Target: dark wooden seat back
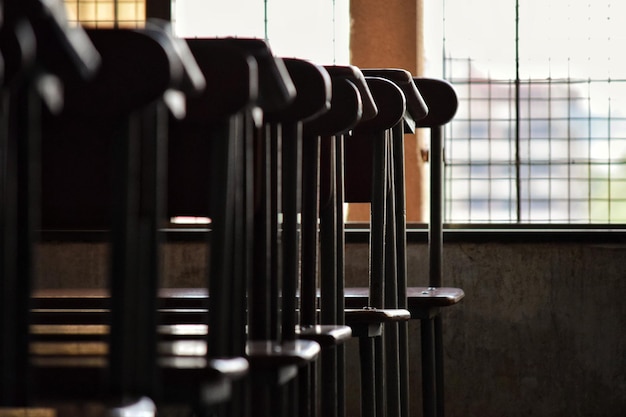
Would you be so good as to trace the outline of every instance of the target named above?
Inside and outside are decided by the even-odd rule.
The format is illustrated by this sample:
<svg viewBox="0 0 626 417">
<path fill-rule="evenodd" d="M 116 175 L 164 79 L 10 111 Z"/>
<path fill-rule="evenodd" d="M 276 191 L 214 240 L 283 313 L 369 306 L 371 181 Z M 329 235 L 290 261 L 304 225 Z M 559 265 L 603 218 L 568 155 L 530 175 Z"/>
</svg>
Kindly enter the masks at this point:
<svg viewBox="0 0 626 417">
<path fill-rule="evenodd" d="M 251 56 L 231 46 L 208 39 L 188 39 L 187 43 L 205 76 L 207 85 L 204 93 L 186 98 L 186 116 L 182 121 L 172 120 L 169 127 L 168 172 L 168 196 L 167 211 L 169 219 L 179 216 L 212 217 L 211 201 L 215 201 L 212 183 L 215 178 L 212 167 L 214 151 L 215 135 L 228 135 L 230 117 L 243 112 L 254 104 L 258 95 L 257 63 Z"/>
<path fill-rule="evenodd" d="M 33 0 L 28 2 L 3 2 L 0 29 L 0 50 L 3 68 L 0 85 L 0 152 L 3 156 L 0 180 L 0 290 L 0 407 L 28 407 L 33 391 L 29 352 L 30 297 L 34 280 L 35 262 L 34 247 L 40 225 L 39 212 L 40 167 L 39 160 L 42 128 L 40 115 L 42 107 L 52 112 L 57 111 L 63 100 L 57 76 L 53 75 L 51 63 L 45 60 L 38 45 L 45 42 L 56 51 L 71 71 L 83 77 L 91 75 L 99 65 L 98 55 L 79 27 L 72 38 L 64 29 L 67 22 L 55 13 L 61 6 Z M 46 38 L 36 33 L 39 28 L 52 29 Z"/>
<path fill-rule="evenodd" d="M 345 137 L 345 168 L 344 183 L 345 201 L 370 203 L 369 271 L 368 306 L 375 309 L 386 309 L 394 314 L 403 314 L 406 310 L 399 308 L 397 300 L 397 283 L 395 274 L 389 274 L 389 270 L 395 266 L 388 239 L 390 230 L 390 215 L 394 210 L 392 189 L 389 181 L 392 170 L 390 166 L 392 131 L 396 126 L 401 125 L 406 113 L 406 99 L 401 89 L 394 83 L 382 77 L 366 76 L 366 80 L 379 110 L 377 116 L 358 125 L 350 136 Z M 376 411 L 365 411 L 365 415 L 379 414 L 400 415 L 399 370 L 398 322 L 387 322 L 383 320 L 378 325 L 384 327 L 382 335 L 371 340 L 364 338 L 360 339 L 363 374 L 369 375 L 369 380 L 362 380 L 362 391 L 368 393 L 362 399 L 362 409 Z"/>
<path fill-rule="evenodd" d="M 374 161 L 374 153 L 380 151 L 373 149 L 372 136 L 381 134 L 395 125 L 403 119 L 406 106 L 406 102 L 402 91 L 391 82 L 379 77 L 372 77 L 367 79 L 374 96 L 374 88 L 379 95 L 374 97 L 377 105 L 381 110 L 375 118 L 363 122 L 355 129 L 354 134 L 345 140 L 345 202 L 372 202 L 372 185 L 373 167 L 370 161 Z"/>
<path fill-rule="evenodd" d="M 320 170 L 320 163 L 331 164 L 329 160 L 320 156 L 320 152 L 330 152 L 327 141 L 320 142 L 320 137 L 326 137 L 347 132 L 359 122 L 362 116 L 363 103 L 361 94 L 355 84 L 341 76 L 334 76 L 332 67 L 326 67 L 331 75 L 332 89 L 332 99 L 329 111 L 304 123 L 303 164 L 302 186 L 303 190 L 302 211 L 302 275 L 300 324 L 306 326 L 316 325 L 317 321 L 315 312 L 317 305 L 316 301 L 318 260 L 318 222 L 320 206 L 325 207 L 330 202 L 331 178 L 327 175 L 329 165 Z"/>
<path fill-rule="evenodd" d="M 156 396 L 159 388 L 156 339 L 157 315 L 157 289 L 160 282 L 159 250 L 160 244 L 160 230 L 165 224 L 163 205 L 166 193 L 162 175 L 165 163 L 167 108 L 164 95 L 169 89 L 182 89 L 187 67 L 192 69 L 192 62 L 186 65 L 171 36 L 162 30 L 93 30 L 86 31 L 102 58 L 102 64 L 97 74 L 87 81 L 66 80 L 65 105 L 61 114 L 45 116 L 42 132 L 42 226 L 46 229 L 110 230 L 109 288 L 111 304 L 107 378 L 107 393 L 112 396 L 139 395 Z M 191 83 L 192 89 L 197 90 L 204 86 Z M 172 107 L 173 113 L 182 114 L 181 109 Z"/>
<path fill-rule="evenodd" d="M 77 80 L 65 83 L 65 105 L 60 115 L 47 117 L 44 121 L 46 127 L 42 145 L 42 225 L 43 229 L 109 230 L 111 222 L 113 198 L 113 165 L 115 136 L 128 130 L 128 116 L 150 103 L 160 99 L 168 88 L 182 80 L 183 68 L 180 63 L 170 58 L 161 44 L 153 38 L 140 32 L 116 30 L 88 30 L 88 35 L 102 56 L 103 63 L 96 76 L 87 81 Z"/>
<path fill-rule="evenodd" d="M 442 287 L 443 220 L 443 133 L 444 125 L 454 117 L 458 106 L 458 98 L 452 85 L 446 80 L 426 78 L 415 78 L 414 80 L 424 99 L 429 109 L 429 114 L 423 119 L 419 121 L 418 127 L 430 128 L 430 154 L 429 158 L 430 166 L 430 208 L 429 231 L 429 287 Z"/>
<path fill-rule="evenodd" d="M 400 88 L 405 96 L 406 104 L 406 111 L 403 119 L 405 132 L 414 133 L 416 121 L 421 120 L 428 114 L 428 109 L 422 97 L 413 80 L 412 74 L 407 70 L 396 68 L 376 68 L 374 69 L 363 69 L 364 76 L 378 76 L 390 80 Z"/>
</svg>

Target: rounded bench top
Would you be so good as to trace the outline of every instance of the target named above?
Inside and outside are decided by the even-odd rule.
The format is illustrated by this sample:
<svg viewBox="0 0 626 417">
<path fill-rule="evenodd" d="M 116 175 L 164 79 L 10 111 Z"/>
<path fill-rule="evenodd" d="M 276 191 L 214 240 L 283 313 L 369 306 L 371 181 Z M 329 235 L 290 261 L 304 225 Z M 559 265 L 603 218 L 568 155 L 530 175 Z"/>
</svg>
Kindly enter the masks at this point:
<svg viewBox="0 0 626 417">
<path fill-rule="evenodd" d="M 416 122 L 419 127 L 434 127 L 443 125 L 449 122 L 455 116 L 458 106 L 458 98 L 454 88 L 448 81 L 441 79 L 415 77 L 414 81 L 422 96 L 429 110 L 428 116 Z"/>
<path fill-rule="evenodd" d="M 256 102 L 259 94 L 258 69 L 257 61 L 247 53 L 239 48 L 215 39 L 196 39 L 187 39 L 187 44 L 206 80 L 206 87 L 201 94 L 187 97 L 186 103 L 187 109 L 187 114 L 183 122 L 206 125 L 225 120 L 229 116 L 237 113 Z"/>
<path fill-rule="evenodd" d="M 283 62 L 295 87 L 296 91 L 295 99 L 282 110 L 269 111 L 264 114 L 266 121 L 275 122 L 303 121 L 310 118 L 313 118 L 329 110 L 331 106 L 332 89 L 330 76 L 324 67 L 317 65 L 305 60 L 293 58 L 283 58 Z"/>
<path fill-rule="evenodd" d="M 376 116 L 378 111 L 377 106 L 365 81 L 365 78 L 362 72 L 358 67 L 351 65 L 343 66 L 331 65 L 325 67 L 328 71 L 332 79 L 346 79 L 352 82 L 357 88 L 361 96 L 361 100 L 363 104 L 363 109 L 362 120 L 368 120 Z"/>
<path fill-rule="evenodd" d="M 248 54 L 256 60 L 258 69 L 259 85 L 259 92 L 256 105 L 264 111 L 275 111 L 283 109 L 293 101 L 296 94 L 296 90 L 282 59 L 274 56 L 270 48 L 269 43 L 261 39 L 253 38 L 236 38 L 229 37 L 225 38 L 214 38 L 214 42 L 220 42 L 235 47 Z"/>
<path fill-rule="evenodd" d="M 367 76 L 365 79 L 373 97 L 378 109 L 378 114 L 372 119 L 362 121 L 357 127 L 358 131 L 374 130 L 376 131 L 390 129 L 403 119 L 406 109 L 406 99 L 401 89 L 394 83 L 384 78 Z"/>
<path fill-rule="evenodd" d="M 346 79 L 332 79 L 332 95 L 330 109 L 317 117 L 310 119 L 304 123 L 304 131 L 306 136 L 329 136 L 342 134 L 354 128 L 361 119 L 363 110 L 361 96 L 356 86 L 350 81 Z"/>
<path fill-rule="evenodd" d="M 401 89 L 405 96 L 407 109 L 411 117 L 416 121 L 424 118 L 428 113 L 428 109 L 424 100 L 414 81 L 411 73 L 407 70 L 396 68 L 374 68 L 370 69 L 363 69 L 362 71 L 365 76 L 375 76 L 387 79 L 395 83 Z"/>
<path fill-rule="evenodd" d="M 96 120 L 103 121 L 118 117 L 122 117 L 139 108 L 161 97 L 167 89 L 180 84 L 184 73 L 184 69 L 171 44 L 149 32 L 121 29 L 89 29 L 87 34 L 102 58 L 102 63 L 94 77 L 87 81 L 73 79 L 65 82 L 65 106 L 62 114 L 70 118 L 69 124 L 72 117 L 80 117 L 86 120 Z"/>
</svg>

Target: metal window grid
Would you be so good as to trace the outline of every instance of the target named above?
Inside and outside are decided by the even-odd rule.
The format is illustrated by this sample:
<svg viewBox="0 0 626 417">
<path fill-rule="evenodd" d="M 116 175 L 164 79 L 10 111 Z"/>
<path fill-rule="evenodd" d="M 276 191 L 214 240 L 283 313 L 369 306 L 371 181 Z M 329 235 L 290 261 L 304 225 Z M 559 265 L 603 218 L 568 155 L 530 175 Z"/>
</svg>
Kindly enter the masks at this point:
<svg viewBox="0 0 626 417">
<path fill-rule="evenodd" d="M 98 28 L 134 28 L 143 27 L 145 23 L 146 0 L 65 0 L 66 11 L 70 22 L 76 24 L 80 24 L 85 27 Z"/>
<path fill-rule="evenodd" d="M 519 70 L 526 62 L 519 46 L 524 40 L 518 29 L 525 24 L 524 14 L 518 12 L 512 25 L 516 25 L 515 54 L 517 73 L 507 79 L 490 77 L 476 67 L 472 57 L 458 58 L 444 52 L 444 77 L 456 87 L 459 98 L 459 108 L 456 116 L 446 128 L 444 159 L 445 163 L 445 222 L 454 223 L 626 223 L 626 112 L 621 104 L 626 96 L 626 79 L 611 77 L 609 70 L 606 77 L 552 77 L 549 71 L 550 61 L 546 62 L 546 77 L 524 77 Z M 609 33 L 607 43 L 613 46 L 612 39 Z M 518 9 L 521 2 L 512 2 Z M 613 54 L 622 54 L 618 47 Z M 553 6 L 555 12 L 564 12 Z M 610 54 L 606 64 L 611 64 Z"/>
</svg>

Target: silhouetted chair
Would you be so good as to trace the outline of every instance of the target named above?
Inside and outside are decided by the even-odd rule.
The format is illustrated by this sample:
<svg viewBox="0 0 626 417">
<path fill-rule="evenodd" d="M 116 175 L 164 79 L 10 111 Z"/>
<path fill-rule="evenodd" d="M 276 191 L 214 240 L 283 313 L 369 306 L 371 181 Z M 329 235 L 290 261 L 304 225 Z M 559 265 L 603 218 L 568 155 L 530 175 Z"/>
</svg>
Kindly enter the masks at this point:
<svg viewBox="0 0 626 417">
<path fill-rule="evenodd" d="M 441 359 L 442 352 L 440 342 L 437 342 L 437 354 L 435 354 L 435 340 L 432 328 L 435 322 L 431 319 L 437 316 L 441 307 L 457 304 L 464 296 L 462 289 L 443 287 L 406 287 L 407 278 L 406 263 L 406 235 L 403 136 L 405 131 L 414 132 L 415 127 L 430 126 L 434 119 L 432 115 L 426 115 L 426 110 L 430 111 L 430 107 L 413 80 L 409 72 L 401 69 L 363 69 L 365 74 L 383 77 L 395 83 L 403 90 L 407 103 L 407 111 L 403 122 L 394 127 L 392 133 L 391 166 L 390 184 L 395 206 L 395 216 L 388 217 L 388 229 L 387 266 L 386 273 L 395 274 L 398 282 L 398 302 L 410 311 L 412 319 L 421 319 L 422 373 L 423 408 L 426 415 L 432 415 L 439 401 L 442 410 L 442 396 L 443 385 Z M 406 326 L 400 326 L 399 340 L 401 349 L 400 382 L 401 414 L 408 415 L 408 361 Z M 346 292 L 346 305 L 357 306 L 363 304 L 365 288 L 348 288 Z M 431 230 L 440 230 L 441 203 L 431 213 Z M 442 94 L 442 100 L 449 100 L 449 106 L 455 108 L 456 99 L 449 96 L 448 92 Z M 431 254 L 442 241 L 434 238 L 429 246 Z M 436 196 L 438 186 L 441 190 L 441 184 L 434 184 L 433 189 Z M 445 114 L 451 117 L 454 111 L 450 115 L 448 108 Z M 441 262 L 436 260 L 436 255 L 430 261 Z M 431 98 L 432 105 L 438 103 Z M 440 375 L 436 377 L 435 368 Z M 438 389 L 439 397 L 434 394 Z M 440 266 L 432 269 L 440 270 Z M 440 116 L 434 116 L 441 120 Z"/>
<path fill-rule="evenodd" d="M 153 400 L 157 400 L 173 366 L 166 358 L 168 345 L 157 346 L 157 289 L 160 282 L 160 229 L 165 225 L 165 186 L 162 173 L 166 162 L 167 111 L 182 115 L 185 111 L 170 99 L 176 90 L 197 94 L 204 86 L 204 78 L 174 38 L 160 27 L 149 25 L 143 30 L 87 30 L 89 37 L 102 57 L 102 66 L 90 81 L 68 79 L 65 83 L 65 106 L 61 114 L 45 116 L 42 159 L 42 225 L 43 229 L 90 230 L 109 230 L 111 248 L 108 315 L 98 319 L 110 326 L 109 331 L 88 335 L 86 343 L 66 328 L 57 329 L 59 334 L 48 334 L 48 341 L 33 345 L 34 382 L 40 399 L 46 401 L 91 399 L 111 404 L 111 412 L 147 413 Z M 108 340 L 108 349 L 95 351 L 85 357 L 80 353 L 93 337 Z M 54 343 L 69 339 L 78 351 L 69 350 L 55 356 L 55 347 L 63 348 Z M 61 374 L 65 383 L 55 383 Z"/>
<path fill-rule="evenodd" d="M 98 55 L 81 29 L 68 30 L 61 4 L 31 0 L 22 2 L 5 2 L 2 6 L 3 19 L 1 23 L 0 46 L 3 62 L 0 113 L 0 152 L 3 156 L 0 172 L 0 322 L 0 407 L 8 412 L 39 413 L 44 416 L 51 410 L 32 410 L 33 388 L 28 354 L 29 348 L 30 298 L 34 275 L 34 246 L 39 228 L 40 144 L 42 107 L 51 112 L 58 111 L 63 102 L 59 79 L 52 74 L 52 64 L 42 53 L 47 48 L 55 49 L 59 61 L 77 76 L 90 76 L 99 64 Z"/>
<path fill-rule="evenodd" d="M 321 413 L 327 416 L 337 416 L 343 407 L 344 388 L 342 381 L 344 371 L 342 357 L 344 349 L 344 343 L 352 334 L 351 328 L 345 325 L 343 306 L 343 292 L 338 289 L 344 286 L 338 282 L 336 263 L 323 256 L 320 261 L 319 252 L 323 251 L 331 257 L 335 256 L 336 243 L 334 230 L 338 223 L 333 215 L 335 200 L 334 187 L 329 184 L 332 180 L 326 173 L 328 167 L 320 167 L 320 163 L 325 160 L 320 153 L 334 152 L 332 138 L 347 132 L 355 126 L 362 117 L 363 105 L 360 92 L 353 83 L 335 75 L 328 77 L 332 88 L 332 99 L 328 111 L 305 122 L 303 128 L 304 132 L 302 190 L 302 233 L 301 332 L 304 338 L 311 334 L 327 334 L 321 341 L 326 349 L 322 349 L 320 385 Z M 318 287 L 320 291 L 320 303 L 316 303 Z M 326 67 L 325 71 L 336 72 L 332 67 Z M 368 112 L 372 111 L 372 107 L 368 107 Z"/>
<path fill-rule="evenodd" d="M 312 158 L 309 152 L 303 152 L 303 146 L 308 150 L 318 140 L 307 135 L 312 123 L 330 117 L 340 99 L 325 69 L 306 61 L 297 59 L 283 59 L 296 88 L 295 101 L 282 111 L 266 114 L 266 120 L 270 125 L 270 136 L 277 150 L 282 154 L 282 176 L 275 179 L 281 181 L 282 225 L 282 269 L 276 268 L 282 277 L 282 302 L 284 311 L 292 311 L 294 307 L 291 303 L 296 303 L 297 288 L 300 283 L 300 299 L 315 299 L 316 274 L 306 273 L 311 258 L 305 255 L 300 256 L 300 247 L 299 216 L 302 212 L 302 222 L 310 226 L 301 201 L 304 189 L 308 190 L 308 180 L 303 180 L 302 165 L 309 167 L 308 161 Z M 317 383 L 316 371 L 317 365 L 313 363 L 301 372 L 299 380 L 300 402 L 300 415 L 317 416 L 317 399 L 334 398 L 338 395 L 331 382 L 324 379 L 333 365 L 327 358 L 335 353 L 336 347 L 350 338 L 351 332 L 347 326 L 337 324 L 333 321 L 322 325 L 299 322 L 293 314 L 283 315 L 282 337 L 288 339 L 302 339 L 316 341 L 321 346 L 321 359 L 322 379 Z M 307 243 L 302 243 L 302 248 L 311 248 L 310 239 L 311 227 L 303 228 L 301 239 Z M 315 316 L 315 310 L 306 312 L 300 308 L 300 316 Z M 303 136 L 306 136 L 307 144 L 303 145 Z M 316 199 L 305 192 L 306 198 Z M 337 370 L 333 369 L 330 373 L 334 374 Z M 306 280 L 313 279 L 313 283 Z"/>
<path fill-rule="evenodd" d="M 345 193 L 345 200 L 355 202 L 371 202 L 370 257 L 370 286 L 365 291 L 366 295 L 361 306 L 366 305 L 367 309 L 347 309 L 345 313 L 346 323 L 360 327 L 359 331 L 352 330 L 359 336 L 360 355 L 361 359 L 362 387 L 361 391 L 362 411 L 363 415 L 383 415 L 385 407 L 385 386 L 391 382 L 388 378 L 398 378 L 391 375 L 398 372 L 397 355 L 395 361 L 396 366 L 387 359 L 387 366 L 383 357 L 383 324 L 387 333 L 394 333 L 388 337 L 397 337 L 393 323 L 408 320 L 409 312 L 396 306 L 385 304 L 385 287 L 395 288 L 395 283 L 385 281 L 387 277 L 384 273 L 385 223 L 385 209 L 387 202 L 387 162 L 388 130 L 401 120 L 405 107 L 404 97 L 399 89 L 389 81 L 374 77 L 365 77 L 368 87 L 379 111 L 376 117 L 358 124 L 351 135 L 345 137 L 345 158 L 346 162 Z M 386 348 L 393 356 L 398 354 L 397 341 L 395 344 Z M 338 215 L 343 217 L 343 209 L 337 205 Z M 343 258 L 343 247 L 339 247 L 338 255 Z"/>
<path fill-rule="evenodd" d="M 454 305 L 462 300 L 464 293 L 461 288 L 443 287 L 442 266 L 443 242 L 443 151 L 444 126 L 455 116 L 458 105 L 457 95 L 452 85 L 445 80 L 426 78 L 414 78 L 415 83 L 429 109 L 429 114 L 417 123 L 417 127 L 430 129 L 430 208 L 429 231 L 429 275 L 428 288 L 415 290 L 413 296 L 409 295 L 409 304 L 414 297 L 415 303 L 412 309 L 412 314 L 421 319 L 424 415 L 442 417 L 444 413 L 444 382 L 442 322 L 441 309 Z"/>
<path fill-rule="evenodd" d="M 227 168 L 240 170 L 233 176 L 240 181 L 233 188 L 236 201 L 244 202 L 241 207 L 235 206 L 227 214 L 234 217 L 234 229 L 229 230 L 235 240 L 241 242 L 236 251 L 226 256 L 220 252 L 211 255 L 233 260 L 230 272 L 236 277 L 243 276 L 245 286 L 240 293 L 239 300 L 235 300 L 227 307 L 243 309 L 239 312 L 247 322 L 247 328 L 239 327 L 244 344 L 246 357 L 250 364 L 250 392 L 255 413 L 277 415 L 287 410 L 293 411 L 298 404 L 294 383 L 296 375 L 316 360 L 320 344 L 295 338 L 296 308 L 292 279 L 283 274 L 279 260 L 292 261 L 279 256 L 279 238 L 288 236 L 289 232 L 280 230 L 278 219 L 282 203 L 278 191 L 282 173 L 277 162 L 281 156 L 278 145 L 281 139 L 287 150 L 293 145 L 291 135 L 279 135 L 283 122 L 288 126 L 297 125 L 299 117 L 311 110 L 302 109 L 303 102 L 294 102 L 294 87 L 288 71 L 283 61 L 273 56 L 265 41 L 250 39 L 189 39 L 192 49 L 203 43 L 215 43 L 244 52 L 254 59 L 259 72 L 259 96 L 241 116 L 238 131 L 243 132 L 242 147 L 237 151 L 238 159 Z M 179 183 L 179 196 L 189 202 L 197 201 L 202 188 L 198 189 L 195 183 L 208 179 L 206 165 L 198 162 L 198 158 L 190 155 L 205 146 L 198 142 L 179 158 L 177 170 L 187 172 L 187 180 Z M 180 215 L 206 216 L 206 210 L 192 212 L 171 212 Z M 211 291 L 209 316 L 213 315 L 214 292 Z M 197 125 L 195 136 L 206 134 Z M 223 179 L 213 175 L 215 182 Z M 321 110 L 324 103 L 316 102 Z"/>
</svg>

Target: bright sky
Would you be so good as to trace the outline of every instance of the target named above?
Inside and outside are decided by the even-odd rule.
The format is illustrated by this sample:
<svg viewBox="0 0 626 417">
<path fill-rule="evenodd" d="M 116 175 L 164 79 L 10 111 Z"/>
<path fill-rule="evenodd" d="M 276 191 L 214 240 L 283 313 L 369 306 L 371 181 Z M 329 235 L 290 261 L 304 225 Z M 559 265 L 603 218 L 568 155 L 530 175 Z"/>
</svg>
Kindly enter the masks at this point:
<svg viewBox="0 0 626 417">
<path fill-rule="evenodd" d="M 520 22 L 520 68 L 522 78 L 568 77 L 626 78 L 626 29 L 626 0 L 596 0 L 592 1 L 568 0 L 521 0 L 519 8 Z M 446 36 L 446 46 L 448 54 L 457 58 L 472 57 L 479 66 L 496 78 L 509 78 L 515 75 L 514 59 L 515 47 L 515 0 L 425 0 L 426 15 L 435 17 L 426 21 L 426 37 L 432 50 L 441 50 L 442 28 L 442 9 L 446 8 L 445 32 Z M 434 61 L 440 60 L 441 54 Z"/>
<path fill-rule="evenodd" d="M 265 37 L 265 8 L 267 4 L 267 34 L 272 48 L 277 55 L 304 58 L 323 64 L 347 64 L 349 60 L 349 0 L 228 0 L 174 0 L 174 14 L 177 34 L 186 37 L 218 36 Z M 519 11 L 522 24 L 520 28 L 520 55 L 525 58 L 521 63 L 521 70 L 525 77 L 601 77 L 626 77 L 626 54 L 613 52 L 626 50 L 626 1 L 618 0 L 522 0 Z M 435 76 L 440 66 L 443 29 L 445 24 L 447 52 L 458 58 L 471 57 L 493 77 L 511 78 L 515 73 L 515 0 L 424 0 L 425 15 L 426 49 L 430 69 Z M 442 17 L 444 6 L 446 10 L 445 23 Z"/>
<path fill-rule="evenodd" d="M 277 56 L 307 59 L 319 64 L 349 64 L 349 0 L 267 0 L 267 29 L 268 40 L 273 51 Z M 190 37 L 235 36 L 265 38 L 265 2 L 260 0 L 231 0 L 227 1 L 187 0 L 176 0 L 174 7 L 175 31 L 179 36 Z"/>
</svg>

